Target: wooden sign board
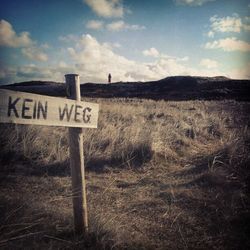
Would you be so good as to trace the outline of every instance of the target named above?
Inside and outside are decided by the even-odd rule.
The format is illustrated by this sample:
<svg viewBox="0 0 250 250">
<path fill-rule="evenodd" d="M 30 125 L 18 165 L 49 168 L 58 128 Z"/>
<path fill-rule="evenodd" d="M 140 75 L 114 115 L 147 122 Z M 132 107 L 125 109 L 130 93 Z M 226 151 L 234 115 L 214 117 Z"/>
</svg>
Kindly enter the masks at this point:
<svg viewBox="0 0 250 250">
<path fill-rule="evenodd" d="M 34 94 L 0 89 L 0 122 L 3 123 L 29 124 L 36 125 L 61 126 L 74 127 L 97 128 L 99 105 L 94 103 L 76 101 L 67 99 Z"/>
</svg>

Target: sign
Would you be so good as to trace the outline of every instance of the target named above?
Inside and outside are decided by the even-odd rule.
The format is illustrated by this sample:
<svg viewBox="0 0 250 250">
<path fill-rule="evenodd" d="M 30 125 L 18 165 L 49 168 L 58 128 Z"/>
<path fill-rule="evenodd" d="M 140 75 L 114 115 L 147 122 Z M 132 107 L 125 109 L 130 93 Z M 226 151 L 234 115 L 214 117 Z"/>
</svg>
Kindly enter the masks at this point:
<svg viewBox="0 0 250 250">
<path fill-rule="evenodd" d="M 74 127 L 97 128 L 99 105 L 94 103 L 84 102 L 79 101 L 41 95 L 13 91 L 0 89 L 0 123 L 5 123 L 28 124 L 37 125 L 60 126 Z"/>
</svg>

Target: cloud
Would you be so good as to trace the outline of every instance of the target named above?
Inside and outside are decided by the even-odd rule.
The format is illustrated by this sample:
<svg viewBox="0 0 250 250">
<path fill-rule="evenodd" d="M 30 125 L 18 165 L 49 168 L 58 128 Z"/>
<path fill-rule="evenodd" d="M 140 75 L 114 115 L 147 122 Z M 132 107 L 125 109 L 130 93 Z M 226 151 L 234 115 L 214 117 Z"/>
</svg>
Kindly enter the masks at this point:
<svg viewBox="0 0 250 250">
<path fill-rule="evenodd" d="M 177 57 L 173 56 L 170 56 L 163 53 L 160 53 L 156 48 L 152 47 L 149 49 L 147 49 L 143 51 L 142 52 L 143 55 L 146 56 L 152 57 L 159 58 L 170 61 L 174 61 L 179 63 L 180 62 L 187 62 L 189 59 L 190 58 L 186 56 L 182 58 Z"/>
<path fill-rule="evenodd" d="M 31 64 L 30 65 L 26 65 L 18 67 L 17 66 L 16 73 L 16 77 L 20 78 L 23 79 L 21 78 L 27 79 L 25 78 L 38 79 L 47 79 L 50 77 L 52 77 L 52 69 L 39 67 L 35 65 Z"/>
<path fill-rule="evenodd" d="M 44 62 L 48 60 L 48 58 L 47 54 L 46 54 L 39 49 L 35 47 L 30 47 L 28 48 L 22 48 L 21 51 L 24 56 L 29 59 L 32 60 Z"/>
<path fill-rule="evenodd" d="M 214 0 L 174 0 L 177 5 L 181 5 L 196 6 L 201 6 L 206 3 L 209 2 L 216 1 Z"/>
<path fill-rule="evenodd" d="M 207 59 L 203 59 L 200 61 L 200 65 L 209 69 L 217 68 L 218 66 L 218 62 L 214 60 L 209 59 L 205 58 Z"/>
<path fill-rule="evenodd" d="M 90 29 L 98 30 L 103 28 L 103 22 L 98 20 L 91 20 L 87 22 L 86 26 L 89 30 Z"/>
<path fill-rule="evenodd" d="M 50 47 L 51 46 L 47 43 L 43 43 L 42 45 L 41 43 L 41 48 L 45 49 L 49 49 Z"/>
<path fill-rule="evenodd" d="M 3 46 L 15 48 L 21 48 L 21 53 L 27 58 L 31 60 L 40 61 L 46 61 L 48 60 L 48 56 L 43 52 L 41 48 L 45 49 L 49 48 L 49 44 L 42 44 L 40 49 L 37 47 L 37 43 L 30 38 L 30 34 L 27 32 L 22 32 L 18 35 L 15 31 L 10 23 L 4 20 L 0 20 L 0 46 Z"/>
<path fill-rule="evenodd" d="M 243 27 L 245 29 L 243 30 L 250 31 L 250 17 L 245 17 L 244 20 L 245 23 Z"/>
<path fill-rule="evenodd" d="M 121 0 L 83 0 L 92 10 L 93 11 L 99 16 L 107 18 L 118 17 L 123 17 L 124 11 L 123 7 L 122 2 Z"/>
<path fill-rule="evenodd" d="M 187 57 L 180 58 L 164 54 L 155 48 L 148 48 L 149 54 L 158 55 L 151 58 L 152 62 L 138 62 L 130 59 L 116 52 L 116 44 L 104 43 L 99 42 L 96 38 L 88 34 L 85 34 L 80 37 L 75 36 L 75 41 L 71 43 L 72 47 L 68 47 L 64 52 L 66 60 L 52 63 L 48 59 L 48 63 L 41 65 L 32 64 L 21 66 L 12 66 L 0 65 L 0 83 L 11 83 L 30 80 L 37 80 L 64 81 L 64 75 L 68 73 L 76 73 L 80 75 L 81 82 L 98 82 L 103 83 L 107 82 L 108 73 L 111 73 L 113 81 L 149 81 L 162 79 L 168 76 L 183 75 L 191 75 L 208 76 L 225 75 L 229 77 L 237 76 L 237 78 L 250 78 L 246 68 L 231 70 L 229 73 L 220 71 L 216 65 L 216 61 L 205 59 L 200 62 L 203 68 L 192 66 L 186 62 L 190 59 Z"/>
<path fill-rule="evenodd" d="M 0 64 L 0 84 L 7 84 L 14 83 L 15 81 L 16 69 L 12 67 L 6 67 L 6 66 L 1 64 L 1 61 Z"/>
<path fill-rule="evenodd" d="M 250 73 L 249 69 L 250 67 L 250 63 L 247 63 L 247 64 L 240 68 L 236 69 L 232 69 L 230 73 L 231 78 L 238 79 L 250 79 Z"/>
<path fill-rule="evenodd" d="M 239 33 L 241 30 L 243 25 L 241 20 L 242 19 L 237 16 L 229 16 L 221 18 L 217 17 L 218 16 L 214 16 L 210 18 L 211 26 L 212 31 L 217 32 L 235 32 Z"/>
<path fill-rule="evenodd" d="M 132 25 L 124 22 L 123 20 L 114 21 L 110 23 L 105 24 L 103 21 L 97 20 L 91 20 L 87 22 L 86 27 L 90 29 L 99 30 L 104 28 L 110 31 L 115 32 L 126 30 L 137 31 L 146 29 L 146 27 L 141 25 L 133 24 Z M 58 38 L 62 41 L 68 41 L 70 37 L 60 37 Z"/>
<path fill-rule="evenodd" d="M 66 42 L 76 42 L 78 38 L 76 38 L 78 37 L 72 34 L 68 34 L 70 35 L 63 36 L 59 36 L 58 39 L 59 41 Z"/>
<path fill-rule="evenodd" d="M 114 22 L 113 22 L 109 24 L 106 26 L 108 30 L 113 31 L 120 31 L 124 29 L 125 29 L 125 25 L 124 21 L 116 21 Z"/>
<path fill-rule="evenodd" d="M 84 78 L 88 81 L 97 81 L 101 82 L 105 81 L 109 72 L 111 72 L 112 76 L 115 81 L 135 81 L 152 80 L 158 78 L 157 73 L 152 70 L 150 64 L 137 63 L 137 62 L 128 59 L 114 52 L 112 46 L 105 43 L 99 43 L 95 38 L 88 34 L 82 36 L 79 43 L 83 46 L 80 48 L 68 48 L 69 56 L 70 54 L 72 60 L 75 61 L 77 69 L 84 72 Z"/>
<path fill-rule="evenodd" d="M 159 57 L 160 53 L 159 54 L 158 50 L 153 47 L 147 50 L 145 50 L 141 53 L 144 53 L 142 54 L 146 56 Z"/>
<path fill-rule="evenodd" d="M 232 15 L 234 16 L 220 17 L 219 17 L 216 15 L 211 17 L 210 20 L 210 26 L 211 30 L 207 33 L 208 37 L 214 37 L 215 33 L 223 33 L 230 32 L 239 33 L 244 30 L 245 31 L 250 31 L 250 21 L 248 17 L 245 17 L 243 21 L 237 14 Z"/>
<path fill-rule="evenodd" d="M 178 61 L 186 62 L 189 61 L 189 57 L 187 56 L 186 56 L 182 58 L 177 58 Z"/>
<path fill-rule="evenodd" d="M 25 47 L 29 46 L 33 44 L 33 41 L 31 40 L 29 32 L 22 32 L 19 34 L 16 33 L 10 23 L 4 20 L 1 20 L 0 23 L 0 46 L 12 47 L 14 48 Z"/>
<path fill-rule="evenodd" d="M 33 65 L 22 66 L 22 67 L 11 69 L 4 69 L 2 74 L 3 76 L 1 82 L 5 81 L 9 83 L 13 82 L 36 79 L 59 81 L 63 81 L 65 73 L 78 73 L 81 78 L 81 82 L 107 82 L 108 73 L 111 73 L 113 81 L 148 81 L 157 80 L 168 76 L 181 75 L 198 75 L 211 76 L 218 75 L 218 71 L 207 69 L 197 70 L 185 64 L 189 57 L 176 58 L 178 57 L 169 56 L 159 52 L 156 48 L 149 49 L 149 55 L 154 55 L 152 62 L 138 62 L 127 58 L 115 52 L 115 44 L 101 43 L 94 37 L 88 34 L 78 37 L 74 45 L 65 51 L 68 57 L 69 64 L 62 62 L 52 65 L 46 65 L 40 67 Z"/>
<path fill-rule="evenodd" d="M 239 51 L 246 52 L 250 51 L 250 43 L 248 43 L 244 41 L 238 40 L 237 38 L 233 37 L 229 38 L 228 38 L 217 40 L 212 42 L 208 42 L 205 44 L 205 48 L 208 49 L 221 49 L 225 51 L 231 52 L 232 51 Z"/>
<path fill-rule="evenodd" d="M 121 20 L 117 21 L 115 21 L 110 23 L 106 25 L 106 28 L 111 31 L 115 31 L 128 30 L 136 31 L 145 29 L 145 26 L 135 25 L 137 24 L 132 25 L 128 24 Z"/>
<path fill-rule="evenodd" d="M 209 31 L 207 34 L 208 37 L 213 38 L 215 34 L 213 31 Z"/>
<path fill-rule="evenodd" d="M 75 66 L 79 71 L 84 72 L 84 79 L 87 81 L 104 81 L 107 77 L 108 72 L 112 72 L 113 78 L 119 80 L 124 79 L 126 71 L 131 69 L 132 70 L 135 64 L 134 62 L 129 60 L 124 57 L 117 54 L 113 52 L 112 46 L 106 43 L 100 43 L 91 35 L 87 34 L 82 36 L 77 43 L 81 46 L 76 46 L 73 48 L 68 48 L 68 52 L 71 58 L 75 62 Z"/>
<path fill-rule="evenodd" d="M 4 65 L 0 67 L 0 84 L 11 84 L 17 82 L 19 82 L 31 80 L 40 80 L 49 81 L 64 82 L 65 80 L 64 75 L 70 72 L 71 73 L 78 73 L 75 71 L 75 67 L 68 65 L 65 63 L 61 62 L 60 64 L 54 65 L 40 66 L 33 64 L 24 65 L 20 66 L 10 66 Z"/>
<path fill-rule="evenodd" d="M 88 34 L 81 37 L 78 42 L 81 46 L 72 47 L 67 50 L 70 56 L 70 58 L 75 64 L 75 72 L 84 72 L 83 75 L 84 82 L 105 82 L 107 78 L 108 73 L 111 73 L 113 81 L 142 81 L 157 80 L 168 76 L 179 75 L 198 75 L 211 76 L 218 75 L 220 72 L 211 69 L 197 70 L 185 64 L 190 59 L 187 57 L 179 58 L 162 54 L 155 48 L 149 49 L 147 54 L 152 56 L 153 54 L 154 61 L 147 63 L 137 62 L 129 59 L 114 52 L 113 47 L 106 43 L 101 43 L 91 35 Z"/>
</svg>

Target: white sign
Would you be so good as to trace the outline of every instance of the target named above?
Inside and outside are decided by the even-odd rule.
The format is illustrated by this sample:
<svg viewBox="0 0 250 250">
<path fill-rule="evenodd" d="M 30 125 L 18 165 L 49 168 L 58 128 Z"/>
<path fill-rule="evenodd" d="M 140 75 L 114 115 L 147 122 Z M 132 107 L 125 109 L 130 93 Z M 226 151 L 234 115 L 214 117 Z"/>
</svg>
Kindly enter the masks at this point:
<svg viewBox="0 0 250 250">
<path fill-rule="evenodd" d="M 74 127 L 97 128 L 99 105 L 94 103 L 85 102 L 81 102 L 64 98 L 60 98 L 14 91 L 0 89 L 0 123 L 6 123 L 29 124 L 37 125 L 60 126 Z"/>
</svg>

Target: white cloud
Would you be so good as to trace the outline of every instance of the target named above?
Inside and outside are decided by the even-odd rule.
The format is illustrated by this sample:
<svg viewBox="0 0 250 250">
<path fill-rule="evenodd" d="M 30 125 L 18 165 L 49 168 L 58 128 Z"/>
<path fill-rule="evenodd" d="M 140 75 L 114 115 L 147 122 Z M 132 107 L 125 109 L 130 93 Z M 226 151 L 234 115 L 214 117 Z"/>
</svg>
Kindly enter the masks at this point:
<svg viewBox="0 0 250 250">
<path fill-rule="evenodd" d="M 218 70 L 209 69 L 199 70 L 186 65 L 186 61 L 190 59 L 187 57 L 179 58 L 166 55 L 161 53 L 155 48 L 148 49 L 149 55 L 159 55 L 158 57 L 154 57 L 155 61 L 148 63 L 143 63 L 130 60 L 125 57 L 118 54 L 113 51 L 113 47 L 106 43 L 100 43 L 92 35 L 83 35 L 78 42 L 81 46 L 76 46 L 67 49 L 71 59 L 75 62 L 75 71 L 81 74 L 84 82 L 106 82 L 108 73 L 111 73 L 113 81 L 142 81 L 157 80 L 168 76 L 179 75 L 194 75 L 213 76 L 219 74 Z"/>
<path fill-rule="evenodd" d="M 129 25 L 130 24 L 126 24 L 125 29 L 134 30 L 134 31 L 143 30 L 147 28 L 144 26 L 139 25 L 135 24 Z"/>
<path fill-rule="evenodd" d="M 31 60 L 40 61 L 44 62 L 48 60 L 48 56 L 38 48 L 36 47 L 30 47 L 28 48 L 22 48 L 21 51 L 24 56 Z"/>
<path fill-rule="evenodd" d="M 178 58 L 179 61 L 185 62 L 189 61 L 189 57 L 187 56 L 186 56 L 182 58 Z"/>
<path fill-rule="evenodd" d="M 115 48 L 121 48 L 123 46 L 119 43 L 115 43 L 111 45 Z"/>
<path fill-rule="evenodd" d="M 15 31 L 10 23 L 4 20 L 0 20 L 0 46 L 3 46 L 15 48 L 21 48 L 21 52 L 26 58 L 37 61 L 48 61 L 48 56 L 40 49 L 42 48 L 47 50 L 50 46 L 46 43 L 41 45 L 41 48 L 39 48 L 37 47 L 37 43 L 30 38 L 30 34 L 27 32 L 22 32 L 18 35 Z"/>
<path fill-rule="evenodd" d="M 17 34 L 10 23 L 4 20 L 1 20 L 0 23 L 0 46 L 12 47 L 16 48 L 21 47 L 25 47 L 29 46 L 33 44 L 33 41 L 31 40 L 29 32 L 22 32 L 19 34 Z"/>
<path fill-rule="evenodd" d="M 247 31 L 250 31 L 250 25 L 244 25 L 244 29 Z"/>
<path fill-rule="evenodd" d="M 91 20 L 87 22 L 86 26 L 89 30 L 90 29 L 98 30 L 103 28 L 103 22 L 98 20 Z"/>
<path fill-rule="evenodd" d="M 45 43 L 41 45 L 41 48 L 45 49 L 49 49 L 50 47 L 51 46 L 47 43 Z"/>
<path fill-rule="evenodd" d="M 212 42 L 208 42 L 205 44 L 205 48 L 208 49 L 221 49 L 225 51 L 239 51 L 246 52 L 250 51 L 250 43 L 248 43 L 244 41 L 238 40 L 237 38 L 233 37 L 229 38 L 228 38 L 217 40 Z"/>
<path fill-rule="evenodd" d="M 163 53 L 160 53 L 156 48 L 152 47 L 149 49 L 147 49 L 143 51 L 142 52 L 143 55 L 146 56 L 168 60 L 169 62 L 172 61 L 180 63 L 189 61 L 189 57 L 187 56 L 181 58 L 173 56 L 170 56 Z"/>
<path fill-rule="evenodd" d="M 77 73 L 79 72 L 75 71 L 75 67 L 68 65 L 63 62 L 58 63 L 60 64 L 54 65 L 40 66 L 33 64 L 24 65 L 20 66 L 6 66 L 0 67 L 0 84 L 10 84 L 12 83 L 25 81 L 32 80 L 38 80 L 49 81 L 64 82 L 65 80 L 64 75 L 70 73 Z"/>
<path fill-rule="evenodd" d="M 129 60 L 124 57 L 117 54 L 113 52 L 112 46 L 106 43 L 100 44 L 95 38 L 88 34 L 82 36 L 79 41 L 80 47 L 76 46 L 73 48 L 68 48 L 68 52 L 70 56 L 75 63 L 76 67 L 79 71 L 84 72 L 84 79 L 87 81 L 105 81 L 109 72 L 111 72 L 114 79 L 120 80 L 122 79 L 126 79 L 125 74 L 130 69 L 132 70 L 135 64 L 134 62 Z"/>
<path fill-rule="evenodd" d="M 68 48 L 68 52 L 71 58 L 75 62 L 78 72 L 84 72 L 84 81 L 94 81 L 105 82 L 108 73 L 111 72 L 114 81 L 137 81 L 156 80 L 165 77 L 169 75 L 175 75 L 180 73 L 187 74 L 188 70 L 186 67 L 181 65 L 176 59 L 170 58 L 161 58 L 155 62 L 149 63 L 139 63 L 128 59 L 118 54 L 113 51 L 112 47 L 104 43 L 102 44 L 98 42 L 95 38 L 90 35 L 83 35 L 79 43 L 82 47 Z"/>
<path fill-rule="evenodd" d="M 249 31 L 250 31 L 250 17 L 245 17 L 244 20 L 244 25 L 243 26 L 244 30 Z"/>
<path fill-rule="evenodd" d="M 119 31 L 124 29 L 125 28 L 125 24 L 124 21 L 116 21 L 114 22 L 113 22 L 109 24 L 106 26 L 108 30 L 113 31 Z"/>
<path fill-rule="evenodd" d="M 214 16 L 210 18 L 211 26 L 212 31 L 217 32 L 235 32 L 239 33 L 241 30 L 243 26 L 241 19 L 236 15 L 234 16 L 229 16 L 221 18 Z"/>
<path fill-rule="evenodd" d="M 71 34 L 64 36 L 59 36 L 58 39 L 59 41 L 66 42 L 73 42 L 71 41 L 76 42 L 77 41 L 77 37 L 75 35 Z"/>
<path fill-rule="evenodd" d="M 181 5 L 196 6 L 201 6 L 206 3 L 209 2 L 216 1 L 214 0 L 174 0 L 176 4 Z"/>
<path fill-rule="evenodd" d="M 245 66 L 240 68 L 231 70 L 230 74 L 231 78 L 238 79 L 250 79 L 250 70 L 249 72 L 250 67 L 250 63 L 247 63 Z"/>
<path fill-rule="evenodd" d="M 123 20 L 114 21 L 110 23 L 105 24 L 103 21 L 97 20 L 91 20 L 87 22 L 86 27 L 90 29 L 99 30 L 104 28 L 110 31 L 116 32 L 126 30 L 136 31 L 145 29 L 145 26 L 138 25 L 136 24 L 131 24 L 133 25 L 124 22 Z M 65 37 L 62 36 L 58 38 L 62 41 L 69 41 L 70 39 L 71 38 L 67 36 Z"/>
<path fill-rule="evenodd" d="M 115 31 L 128 30 L 132 30 L 134 31 L 141 30 L 145 29 L 145 26 L 135 25 L 137 24 L 132 25 L 128 24 L 121 20 L 117 21 L 115 21 L 110 23 L 106 25 L 106 28 L 111 31 Z"/>
<path fill-rule="evenodd" d="M 99 16 L 107 18 L 116 17 L 123 17 L 124 10 L 123 8 L 122 1 L 120 0 L 84 0 L 85 3 Z"/>
<path fill-rule="evenodd" d="M 215 33 L 221 33 L 230 32 L 239 33 L 242 31 L 250 31 L 250 22 L 249 17 L 245 17 L 243 21 L 242 17 L 241 19 L 237 14 L 233 14 L 235 15 L 224 17 L 219 17 L 216 15 L 211 17 L 210 20 L 210 26 L 211 30 L 207 33 L 208 37 L 214 37 Z"/>
<path fill-rule="evenodd" d="M 213 38 L 215 33 L 213 31 L 209 31 L 207 34 L 208 37 Z"/>
<path fill-rule="evenodd" d="M 72 43 L 72 47 L 65 50 L 67 61 L 62 61 L 52 64 L 49 62 L 42 66 L 38 66 L 33 64 L 17 67 L 19 66 L 8 67 L 0 64 L 0 82 L 4 84 L 30 80 L 37 80 L 64 81 L 64 75 L 68 73 L 76 73 L 80 75 L 81 82 L 107 82 L 108 73 L 112 73 L 112 81 L 145 81 L 158 80 L 168 76 L 183 75 L 191 75 L 208 76 L 225 75 L 229 77 L 245 78 L 250 77 L 246 69 L 236 69 L 229 72 L 223 72 L 216 68 L 216 62 L 211 60 L 204 61 L 200 64 L 207 65 L 200 69 L 185 63 L 190 59 L 187 57 L 180 58 L 163 54 L 155 48 L 155 55 L 159 54 L 159 57 L 152 57 L 151 63 L 133 61 L 117 53 L 115 48 L 115 44 L 101 43 L 93 36 L 88 34 L 81 37 L 75 37 L 76 41 Z"/>
<path fill-rule="evenodd" d="M 200 62 L 200 65 L 209 69 L 217 68 L 218 67 L 218 63 L 217 61 L 206 58 L 204 60 L 203 58 Z"/>
<path fill-rule="evenodd" d="M 141 53 L 144 53 L 142 54 L 146 56 L 159 57 L 160 53 L 159 54 L 158 50 L 153 47 L 147 50 L 145 50 Z"/>
<path fill-rule="evenodd" d="M 5 65 L 1 65 L 1 62 L 0 65 L 0 84 L 7 84 L 14 83 L 15 81 L 16 69 L 12 67 L 6 67 Z"/>
<path fill-rule="evenodd" d="M 13 70 L 5 70 L 1 81 L 11 81 L 7 79 L 12 79 L 12 82 L 35 79 L 62 81 L 65 73 L 78 73 L 81 78 L 81 82 L 107 82 L 107 74 L 111 72 L 113 81 L 143 81 L 158 80 L 167 76 L 182 75 L 199 75 L 210 76 L 217 75 L 219 72 L 210 69 L 198 70 L 186 65 L 187 57 L 178 58 L 160 53 L 156 48 L 147 50 L 154 55 L 160 54 L 158 57 L 154 57 L 153 61 L 149 63 L 137 62 L 120 55 L 113 50 L 115 46 L 107 43 L 101 43 L 92 36 L 88 34 L 77 39 L 74 45 L 67 50 L 71 64 L 69 65 L 62 61 L 61 61 L 56 65 L 49 65 L 42 67 L 40 67 L 33 65 L 24 66 Z"/>
<path fill-rule="evenodd" d="M 16 76 L 22 79 L 23 78 L 43 79 L 49 79 L 47 78 L 52 77 L 52 69 L 39 67 L 35 65 L 31 64 L 30 65 L 26 65 L 18 67 L 17 66 L 16 72 Z"/>
</svg>

